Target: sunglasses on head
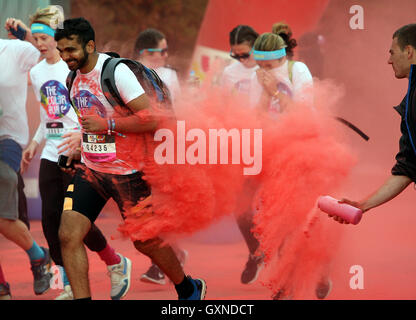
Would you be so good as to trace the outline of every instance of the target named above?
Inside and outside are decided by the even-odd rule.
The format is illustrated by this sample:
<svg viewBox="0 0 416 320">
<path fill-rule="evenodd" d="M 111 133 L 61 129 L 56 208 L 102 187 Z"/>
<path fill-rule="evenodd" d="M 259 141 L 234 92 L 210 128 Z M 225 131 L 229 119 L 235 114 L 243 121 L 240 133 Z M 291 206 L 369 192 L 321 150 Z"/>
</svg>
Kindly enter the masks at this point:
<svg viewBox="0 0 416 320">
<path fill-rule="evenodd" d="M 248 59 L 250 57 L 252 50 L 248 53 L 245 53 L 238 55 L 233 54 L 230 50 L 230 57 L 239 61 L 243 59 Z"/>
<path fill-rule="evenodd" d="M 151 48 L 143 49 L 138 53 L 141 54 L 146 50 L 149 52 L 160 52 L 161 54 L 162 55 L 167 54 L 168 50 L 167 46 L 166 48 Z"/>
</svg>

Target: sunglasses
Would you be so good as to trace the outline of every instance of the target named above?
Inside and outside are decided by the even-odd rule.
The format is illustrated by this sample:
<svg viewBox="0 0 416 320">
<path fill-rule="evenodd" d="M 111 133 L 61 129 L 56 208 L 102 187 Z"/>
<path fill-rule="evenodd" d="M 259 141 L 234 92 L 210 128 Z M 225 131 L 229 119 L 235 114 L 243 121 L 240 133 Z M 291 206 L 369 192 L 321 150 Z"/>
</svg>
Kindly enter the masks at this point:
<svg viewBox="0 0 416 320">
<path fill-rule="evenodd" d="M 166 48 L 152 48 L 144 49 L 140 50 L 139 54 L 142 54 L 146 49 L 149 52 L 160 52 L 162 56 L 163 55 L 167 54 L 168 50 L 167 46 Z"/>
<path fill-rule="evenodd" d="M 252 49 L 249 53 L 239 54 L 241 55 L 237 55 L 233 54 L 230 50 L 230 57 L 239 61 L 243 59 L 248 59 L 250 56 L 252 52 Z"/>
</svg>

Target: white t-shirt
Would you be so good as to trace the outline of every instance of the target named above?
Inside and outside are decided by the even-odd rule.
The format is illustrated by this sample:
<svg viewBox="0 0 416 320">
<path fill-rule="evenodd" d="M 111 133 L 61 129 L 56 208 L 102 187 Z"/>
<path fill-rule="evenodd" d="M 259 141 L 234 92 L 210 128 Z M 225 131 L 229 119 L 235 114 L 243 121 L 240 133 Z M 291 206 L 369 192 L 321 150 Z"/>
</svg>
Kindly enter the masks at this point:
<svg viewBox="0 0 416 320">
<path fill-rule="evenodd" d="M 241 63 L 237 61 L 231 64 L 224 69 L 221 82 L 225 86 L 231 89 L 239 92 L 249 94 L 250 87 L 251 83 L 251 79 L 256 70 L 259 68 L 257 65 L 251 68 L 246 67 Z"/>
<path fill-rule="evenodd" d="M 181 91 L 179 82 L 178 77 L 176 71 L 170 68 L 164 67 L 160 67 L 155 69 L 156 72 L 164 83 L 165 83 L 169 90 L 171 94 L 172 101 L 174 104 L 175 100 L 179 97 Z"/>
<path fill-rule="evenodd" d="M 46 138 L 45 146 L 40 158 L 56 162 L 58 161 L 58 145 L 62 143 L 62 135 L 72 131 L 79 131 L 80 128 L 77 116 L 70 102 L 66 85 L 66 80 L 69 70 L 66 63 L 61 59 L 56 64 L 48 64 L 45 59 L 31 69 L 30 74 L 33 89 L 37 98 L 40 103 L 40 118 L 41 122 L 34 138 L 39 144 Z"/>
<path fill-rule="evenodd" d="M 129 134 L 125 133 L 123 137 L 118 135 L 96 134 L 91 134 L 83 133 L 82 150 L 83 159 L 88 167 L 96 171 L 114 174 L 125 175 L 133 173 L 143 169 L 135 167 L 132 161 L 128 161 L 130 150 L 126 150 L 126 147 L 134 147 L 133 141 L 137 138 L 137 134 Z M 80 115 L 86 115 L 92 112 L 97 114 L 104 118 L 117 116 L 114 109 L 105 97 L 100 83 L 102 66 L 104 62 L 110 56 L 100 53 L 96 64 L 93 70 L 86 74 L 82 74 L 78 69 L 72 86 L 70 96 L 77 110 Z M 121 63 L 115 68 L 115 83 L 117 88 L 124 103 L 126 104 L 145 93 L 142 87 L 134 74 L 125 64 Z"/>
<path fill-rule="evenodd" d="M 5 139 L 9 138 L 15 140 L 23 149 L 27 143 L 29 136 L 29 131 L 27 119 L 26 106 L 28 79 L 27 73 L 38 61 L 40 53 L 33 45 L 28 42 L 17 40 L 10 40 L 0 39 L 0 103 L 3 114 L 0 118 L 0 139 Z"/>
<path fill-rule="evenodd" d="M 277 68 L 271 70 L 272 73 L 280 83 L 276 89 L 289 96 L 295 101 L 299 101 L 306 100 L 312 102 L 312 94 L 307 89 L 313 86 L 313 78 L 308 68 L 304 63 L 297 61 L 293 64 L 292 73 L 292 82 L 289 78 L 288 59 L 284 64 Z M 254 108 L 259 102 L 264 89 L 257 79 L 257 74 L 254 74 L 251 80 L 250 99 L 250 103 Z M 270 107 L 271 111 L 280 112 L 280 105 L 276 102 L 272 101 Z"/>
</svg>

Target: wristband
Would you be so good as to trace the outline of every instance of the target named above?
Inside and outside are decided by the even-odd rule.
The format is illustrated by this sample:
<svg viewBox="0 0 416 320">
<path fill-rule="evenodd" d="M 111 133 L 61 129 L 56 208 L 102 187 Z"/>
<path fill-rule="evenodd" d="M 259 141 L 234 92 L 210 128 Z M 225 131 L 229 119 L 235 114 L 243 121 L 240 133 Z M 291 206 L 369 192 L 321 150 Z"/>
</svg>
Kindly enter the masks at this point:
<svg viewBox="0 0 416 320">
<path fill-rule="evenodd" d="M 111 130 L 114 131 L 115 131 L 115 121 L 112 117 L 111 119 Z"/>
<path fill-rule="evenodd" d="M 111 130 L 112 132 L 111 127 L 111 120 L 109 117 L 107 120 L 107 126 L 108 124 L 107 130 L 108 128 L 107 134 L 110 135 L 111 135 Z"/>
</svg>

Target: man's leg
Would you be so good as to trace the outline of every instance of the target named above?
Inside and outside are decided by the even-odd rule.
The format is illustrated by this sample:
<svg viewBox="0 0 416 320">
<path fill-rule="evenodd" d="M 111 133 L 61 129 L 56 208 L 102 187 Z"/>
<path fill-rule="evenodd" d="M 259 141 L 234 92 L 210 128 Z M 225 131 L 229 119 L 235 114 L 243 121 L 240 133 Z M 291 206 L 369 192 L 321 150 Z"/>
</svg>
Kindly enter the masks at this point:
<svg viewBox="0 0 416 320">
<path fill-rule="evenodd" d="M 72 290 L 75 299 L 90 298 L 91 294 L 89 285 L 88 272 L 89 268 L 88 263 L 88 259 L 83 241 L 91 226 L 91 222 L 87 217 L 76 211 L 64 211 L 61 218 L 61 224 L 59 230 L 59 237 L 61 244 L 62 256 L 65 270 L 69 280 Z"/>
<path fill-rule="evenodd" d="M 192 300 L 202 300 L 205 298 L 206 290 L 206 284 L 204 280 L 200 279 L 194 279 L 186 276 L 178 259 L 172 247 L 167 245 L 162 245 L 162 240 L 158 238 L 145 241 L 134 241 L 134 244 L 137 250 L 149 257 L 168 277 L 174 284 L 179 299 Z"/>
<path fill-rule="evenodd" d="M 204 299 L 206 292 L 206 285 L 204 280 L 200 279 L 194 279 L 186 277 L 181 265 L 173 249 L 168 245 L 162 245 L 162 240 L 157 238 L 144 241 L 133 241 L 136 249 L 150 258 L 169 278 L 175 284 L 175 288 L 178 294 L 179 299 L 200 300 Z M 125 176 L 118 176 L 116 183 L 114 177 L 108 177 L 107 183 L 111 183 L 112 188 L 109 192 L 117 204 L 124 219 L 124 212 L 140 201 L 142 199 L 149 198 L 151 192 L 150 187 L 145 180 L 142 179 L 143 173 L 138 172 L 134 174 Z"/>
<path fill-rule="evenodd" d="M 30 259 L 32 272 L 34 276 L 34 288 L 35 294 L 41 294 L 45 292 L 49 289 L 49 281 L 51 276 L 49 272 L 50 264 L 50 257 L 47 249 L 39 247 L 34 240 L 27 227 L 22 221 L 18 219 L 18 197 L 17 190 L 18 178 L 16 172 L 7 164 L 0 160 L 0 233 L 26 251 Z"/>
<path fill-rule="evenodd" d="M 94 173 L 90 172 L 91 176 L 89 180 L 85 179 L 85 171 L 80 169 L 75 174 L 68 186 L 64 202 L 59 233 L 64 268 L 67 274 L 73 293 L 75 299 L 86 298 L 91 298 L 88 277 L 88 260 L 84 244 L 85 237 L 89 234 L 93 223 L 106 203 L 108 199 L 102 192 L 96 191 L 101 187 L 101 182 L 95 179 Z"/>
</svg>

